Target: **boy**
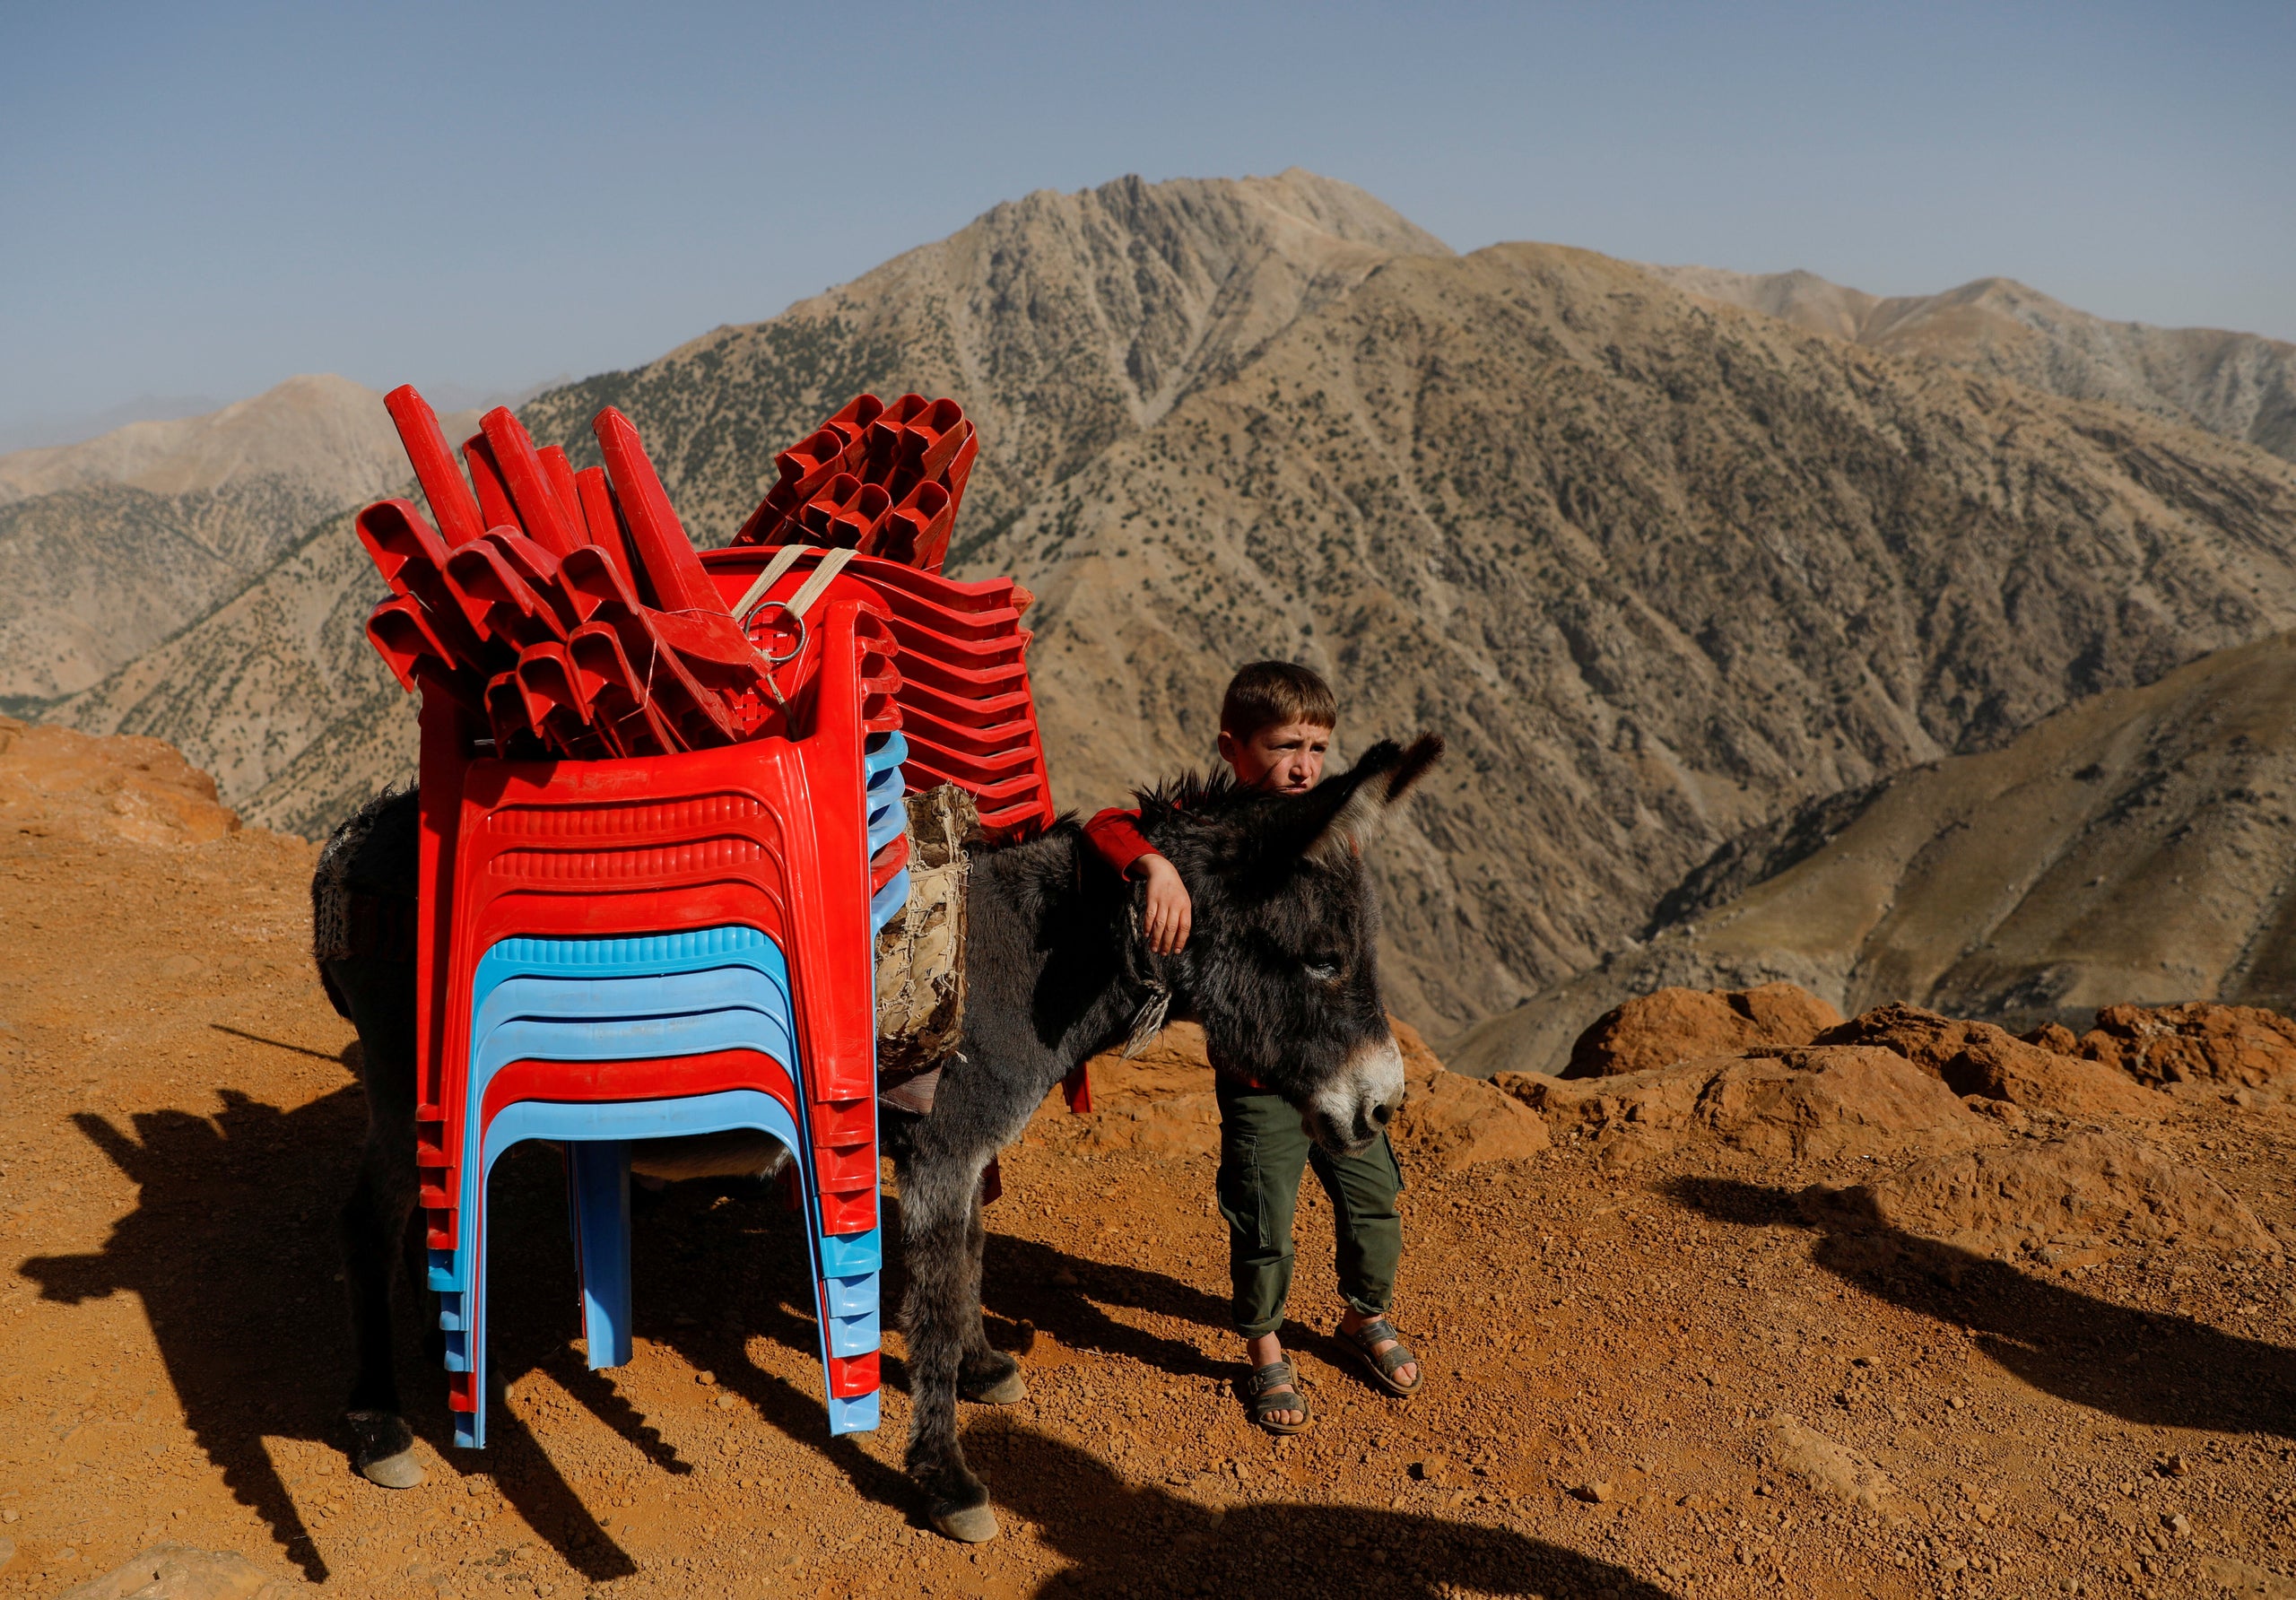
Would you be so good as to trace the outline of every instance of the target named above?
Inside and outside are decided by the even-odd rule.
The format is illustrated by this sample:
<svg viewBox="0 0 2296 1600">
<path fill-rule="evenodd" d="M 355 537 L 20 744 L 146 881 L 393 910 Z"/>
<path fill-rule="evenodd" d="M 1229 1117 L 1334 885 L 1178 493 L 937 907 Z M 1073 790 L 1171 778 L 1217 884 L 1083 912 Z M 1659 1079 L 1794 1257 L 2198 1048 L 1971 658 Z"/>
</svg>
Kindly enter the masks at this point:
<svg viewBox="0 0 2296 1600">
<path fill-rule="evenodd" d="M 1302 1432 L 1312 1413 L 1278 1338 L 1293 1266 L 1292 1218 L 1303 1168 L 1312 1166 L 1334 1206 L 1340 1288 L 1346 1305 L 1338 1327 L 1340 1340 L 1382 1390 L 1402 1396 L 1416 1391 L 1422 1378 L 1414 1358 L 1386 1317 L 1402 1246 L 1396 1201 L 1403 1181 L 1386 1134 L 1359 1155 L 1336 1157 L 1312 1144 L 1297 1111 L 1274 1093 L 1220 1077 L 1215 1088 L 1222 1125 L 1217 1196 L 1230 1231 L 1233 1317 L 1253 1368 L 1244 1390 L 1252 1422 L 1274 1434 Z M 1264 660 L 1239 670 L 1223 696 L 1217 750 L 1242 783 L 1277 796 L 1304 794 L 1318 781 L 1336 721 L 1336 697 L 1318 673 L 1294 664 Z M 1177 871 L 1138 831 L 1136 811 L 1100 813 L 1086 827 L 1087 837 L 1111 869 L 1146 883 L 1145 931 L 1153 952 L 1167 956 L 1182 949 L 1190 931 L 1192 901 Z"/>
</svg>

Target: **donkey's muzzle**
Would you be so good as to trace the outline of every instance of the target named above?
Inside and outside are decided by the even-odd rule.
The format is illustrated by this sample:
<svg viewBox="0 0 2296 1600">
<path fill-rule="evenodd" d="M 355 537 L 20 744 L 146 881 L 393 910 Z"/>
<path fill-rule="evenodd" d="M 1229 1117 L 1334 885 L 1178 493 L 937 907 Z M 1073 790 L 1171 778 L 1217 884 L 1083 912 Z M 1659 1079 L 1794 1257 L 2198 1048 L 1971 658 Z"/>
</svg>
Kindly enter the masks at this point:
<svg viewBox="0 0 2296 1600">
<path fill-rule="evenodd" d="M 1309 1103 L 1308 1119 L 1311 1135 L 1321 1144 L 1340 1153 L 1355 1153 L 1379 1138 L 1404 1101 L 1405 1080 L 1401 1051 L 1390 1034 L 1353 1051 L 1333 1082 Z"/>
</svg>

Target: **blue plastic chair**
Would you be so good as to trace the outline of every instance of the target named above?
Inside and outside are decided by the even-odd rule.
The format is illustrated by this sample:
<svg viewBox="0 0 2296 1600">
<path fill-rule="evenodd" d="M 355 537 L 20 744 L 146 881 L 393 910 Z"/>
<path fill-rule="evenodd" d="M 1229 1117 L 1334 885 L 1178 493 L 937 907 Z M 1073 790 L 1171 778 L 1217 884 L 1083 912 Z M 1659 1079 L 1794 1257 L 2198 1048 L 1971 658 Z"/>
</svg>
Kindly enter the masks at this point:
<svg viewBox="0 0 2296 1600">
<path fill-rule="evenodd" d="M 586 1324 L 596 1352 L 601 1342 L 627 1356 L 630 1337 L 627 1283 L 629 1261 L 628 1147 L 632 1141 L 747 1129 L 766 1132 L 801 1156 L 804 1143 L 785 1108 L 770 1096 L 751 1090 L 673 1099 L 601 1103 L 519 1101 L 500 1110 L 485 1132 L 478 1165 L 483 1184 L 505 1150 L 526 1139 L 563 1142 L 574 1163 L 584 1274 Z M 819 1341 L 826 1375 L 828 1357 L 863 1354 L 879 1347 L 882 1246 L 879 1232 L 819 1239 L 806 1230 L 821 1311 Z M 456 1414 L 457 1444 L 481 1448 L 484 1444 L 486 1305 L 483 1231 L 472 1242 L 470 1288 L 452 1296 L 449 1368 L 474 1371 L 481 1410 Z M 824 1390 L 832 1435 L 874 1429 L 881 1419 L 877 1394 L 844 1398 L 828 1395 Z"/>
</svg>

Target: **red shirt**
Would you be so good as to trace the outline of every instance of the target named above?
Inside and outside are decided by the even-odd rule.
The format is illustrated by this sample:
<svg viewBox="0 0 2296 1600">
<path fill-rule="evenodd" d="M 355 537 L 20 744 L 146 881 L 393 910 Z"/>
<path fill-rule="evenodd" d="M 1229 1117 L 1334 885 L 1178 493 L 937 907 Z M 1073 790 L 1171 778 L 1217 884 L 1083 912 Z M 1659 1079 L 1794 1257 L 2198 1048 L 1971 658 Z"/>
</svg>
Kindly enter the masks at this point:
<svg viewBox="0 0 2296 1600">
<path fill-rule="evenodd" d="M 1084 827 L 1085 837 L 1099 855 L 1121 877 L 1128 875 L 1131 867 L 1144 856 L 1159 853 L 1137 828 L 1138 810 L 1107 809 L 1095 815 Z"/>
</svg>

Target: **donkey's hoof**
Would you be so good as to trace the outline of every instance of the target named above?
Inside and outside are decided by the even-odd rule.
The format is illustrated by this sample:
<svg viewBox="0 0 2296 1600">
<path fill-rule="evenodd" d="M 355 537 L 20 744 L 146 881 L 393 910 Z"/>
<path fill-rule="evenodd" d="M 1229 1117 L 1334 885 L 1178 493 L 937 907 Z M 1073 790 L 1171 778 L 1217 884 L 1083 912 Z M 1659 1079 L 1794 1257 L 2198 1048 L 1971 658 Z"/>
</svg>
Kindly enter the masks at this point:
<svg viewBox="0 0 2296 1600">
<path fill-rule="evenodd" d="M 1015 1369 L 993 1380 L 975 1385 L 961 1385 L 961 1394 L 964 1399 L 976 1403 L 1003 1405 L 1018 1404 L 1027 1399 L 1029 1392 L 1025 1382 L 1019 1370 Z"/>
<path fill-rule="evenodd" d="M 951 1539 L 969 1543 L 982 1543 L 994 1539 L 1000 1529 L 992 1508 L 985 1503 L 974 1506 L 958 1506 L 952 1502 L 941 1502 L 934 1507 L 928 1517 L 935 1529 Z"/>
<path fill-rule="evenodd" d="M 420 1485 L 427 1475 L 414 1451 L 412 1431 L 403 1419 L 395 1413 L 385 1412 L 351 1413 L 348 1418 L 356 1443 L 352 1464 L 361 1475 L 381 1487 L 406 1490 Z"/>
</svg>

